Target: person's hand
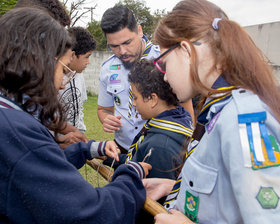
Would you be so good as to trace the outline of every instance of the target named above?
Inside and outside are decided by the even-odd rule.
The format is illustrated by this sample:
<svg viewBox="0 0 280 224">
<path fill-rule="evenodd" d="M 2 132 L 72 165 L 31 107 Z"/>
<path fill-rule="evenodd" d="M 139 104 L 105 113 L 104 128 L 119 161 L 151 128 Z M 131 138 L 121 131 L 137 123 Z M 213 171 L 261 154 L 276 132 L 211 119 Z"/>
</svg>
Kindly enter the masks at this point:
<svg viewBox="0 0 280 224">
<path fill-rule="evenodd" d="M 83 141 L 87 143 L 88 141 L 88 140 L 83 133 L 79 131 L 74 131 L 76 132 L 70 132 L 64 135 L 58 137 L 58 140 L 60 143 L 61 148 L 64 149 L 68 146 L 70 145 L 78 142 Z"/>
<path fill-rule="evenodd" d="M 112 132 L 120 130 L 120 126 L 121 128 L 122 126 L 121 120 L 120 122 L 121 117 L 120 115 L 116 116 L 109 114 L 108 114 L 103 121 L 103 129 L 105 132 L 114 133 Z"/>
<path fill-rule="evenodd" d="M 142 180 L 147 193 L 147 196 L 154 200 L 157 200 L 169 194 L 173 187 L 176 181 L 174 180 L 163 178 L 148 178 Z"/>
<path fill-rule="evenodd" d="M 107 141 L 105 147 L 105 154 L 110 157 L 114 159 L 115 157 L 116 161 L 119 161 L 119 156 L 118 156 L 120 153 L 120 151 L 118 147 L 114 141 Z"/>
<path fill-rule="evenodd" d="M 75 136 L 81 140 L 79 141 L 82 141 L 86 143 L 88 143 L 89 140 L 87 138 L 81 131 L 78 130 L 74 132 Z"/>
<path fill-rule="evenodd" d="M 193 222 L 187 218 L 184 214 L 179 211 L 171 209 L 169 214 L 161 213 L 155 216 L 154 221 L 155 219 L 155 224 L 191 224 L 195 223 Z"/>
<path fill-rule="evenodd" d="M 148 174 L 150 169 L 151 171 L 152 167 L 150 164 L 143 162 L 138 162 L 142 167 L 144 169 L 145 175 L 144 174 L 145 178 Z"/>
</svg>

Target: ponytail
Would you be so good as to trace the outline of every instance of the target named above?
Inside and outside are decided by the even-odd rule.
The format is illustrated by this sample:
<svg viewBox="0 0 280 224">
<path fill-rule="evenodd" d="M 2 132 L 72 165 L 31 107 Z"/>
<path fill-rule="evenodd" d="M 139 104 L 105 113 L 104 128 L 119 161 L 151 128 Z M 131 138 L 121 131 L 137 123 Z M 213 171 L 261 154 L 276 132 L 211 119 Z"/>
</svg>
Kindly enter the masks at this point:
<svg viewBox="0 0 280 224">
<path fill-rule="evenodd" d="M 219 20 L 219 29 L 217 30 L 220 40 L 215 43 L 221 46 L 215 46 L 220 49 L 221 55 L 219 61 L 222 65 L 224 77 L 230 84 L 250 90 L 257 95 L 269 106 L 277 120 L 280 122 L 280 106 L 279 102 L 280 98 L 280 92 L 277 87 L 275 77 L 273 76 L 272 69 L 267 60 L 252 40 L 245 30 L 236 23 L 227 19 Z"/>
</svg>

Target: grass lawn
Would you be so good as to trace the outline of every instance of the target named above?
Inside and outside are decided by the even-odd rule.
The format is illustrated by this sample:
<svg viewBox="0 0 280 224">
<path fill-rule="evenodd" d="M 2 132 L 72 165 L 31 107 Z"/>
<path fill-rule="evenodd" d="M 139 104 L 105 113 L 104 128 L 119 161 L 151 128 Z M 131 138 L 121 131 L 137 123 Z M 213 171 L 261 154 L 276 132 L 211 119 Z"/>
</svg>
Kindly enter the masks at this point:
<svg viewBox="0 0 280 224">
<path fill-rule="evenodd" d="M 109 133 L 104 132 L 103 129 L 102 125 L 99 120 L 97 114 L 97 100 L 98 96 L 96 95 L 88 95 L 88 99 L 87 101 L 84 105 L 84 119 L 86 126 L 87 130 L 85 134 L 86 135 L 88 139 L 93 139 L 97 141 L 106 140 L 112 140 L 114 137 L 114 135 Z M 106 185 L 107 181 L 106 181 L 100 176 L 90 167 L 86 165 L 79 170 L 80 172 L 87 181 L 95 187 L 102 186 Z"/>
</svg>

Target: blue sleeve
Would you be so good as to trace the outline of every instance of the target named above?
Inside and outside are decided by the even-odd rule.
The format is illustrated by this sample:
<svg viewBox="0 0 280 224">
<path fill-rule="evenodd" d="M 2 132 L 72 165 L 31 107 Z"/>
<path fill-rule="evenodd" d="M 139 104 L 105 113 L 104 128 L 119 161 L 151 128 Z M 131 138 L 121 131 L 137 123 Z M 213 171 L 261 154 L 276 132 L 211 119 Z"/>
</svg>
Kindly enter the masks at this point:
<svg viewBox="0 0 280 224">
<path fill-rule="evenodd" d="M 102 188 L 95 188 L 86 182 L 74 166 L 67 161 L 62 150 L 54 142 L 33 150 L 26 154 L 15 166 L 11 172 L 10 175 L 7 203 L 7 212 L 11 217 L 11 221 L 16 222 L 20 219 L 22 223 L 29 223 L 31 219 L 36 223 L 84 223 L 82 224 L 91 223 L 99 224 L 110 223 L 120 223 L 129 224 L 134 223 L 134 218 L 144 203 L 145 197 L 145 190 L 141 180 L 138 176 L 133 167 L 125 165 L 119 167 L 113 177 L 113 182 Z"/>
<path fill-rule="evenodd" d="M 66 157 L 68 161 L 74 165 L 77 169 L 80 169 L 86 162 L 86 160 L 90 160 L 93 159 L 90 152 L 90 147 L 92 142 L 95 142 L 92 140 L 87 143 L 81 141 L 81 142 L 74 144 L 71 145 L 65 148 L 64 152 Z"/>
</svg>

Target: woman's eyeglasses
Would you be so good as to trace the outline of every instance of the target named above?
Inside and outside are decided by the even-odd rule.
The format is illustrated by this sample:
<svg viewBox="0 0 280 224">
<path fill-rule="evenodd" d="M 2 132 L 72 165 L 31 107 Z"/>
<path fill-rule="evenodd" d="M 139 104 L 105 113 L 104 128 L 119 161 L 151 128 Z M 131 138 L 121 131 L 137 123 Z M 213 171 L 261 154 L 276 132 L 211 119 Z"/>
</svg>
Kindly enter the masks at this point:
<svg viewBox="0 0 280 224">
<path fill-rule="evenodd" d="M 159 71 L 164 74 L 166 73 L 165 63 L 164 63 L 159 59 L 161 58 L 167 54 L 180 45 L 180 43 L 178 43 L 172 46 L 158 57 L 157 58 L 153 60 L 153 62 Z"/>
<path fill-rule="evenodd" d="M 60 60 L 58 60 L 60 64 L 62 64 L 64 68 L 63 70 L 64 76 L 62 81 L 62 85 L 64 86 L 68 84 L 75 76 L 76 75 L 76 71 L 71 70 L 71 69 Z"/>
<path fill-rule="evenodd" d="M 159 71 L 164 74 L 166 73 L 166 68 L 165 63 L 164 63 L 159 59 L 161 58 L 173 50 L 177 47 L 180 46 L 180 43 L 176 43 L 176 44 L 172 46 L 158 57 L 157 58 L 153 60 L 153 62 Z M 201 42 L 192 42 L 193 45 L 201 45 Z"/>
</svg>

